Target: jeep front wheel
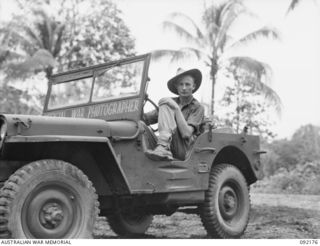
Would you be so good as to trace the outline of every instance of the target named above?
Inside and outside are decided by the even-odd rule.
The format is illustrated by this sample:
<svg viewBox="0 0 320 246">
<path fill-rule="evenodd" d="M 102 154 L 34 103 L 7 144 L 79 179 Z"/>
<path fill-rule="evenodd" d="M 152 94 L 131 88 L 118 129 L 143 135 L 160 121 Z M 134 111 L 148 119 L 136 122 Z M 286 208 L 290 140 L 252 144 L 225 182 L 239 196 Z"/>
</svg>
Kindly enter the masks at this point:
<svg viewBox="0 0 320 246">
<path fill-rule="evenodd" d="M 246 181 L 239 169 L 234 166 L 227 164 L 221 164 L 214 167 L 211 171 L 209 179 L 209 187 L 205 194 L 205 201 L 201 207 L 200 214 L 202 222 L 209 236 L 215 238 L 238 238 L 242 235 L 246 228 L 249 220 L 250 204 L 250 200 L 248 188 Z"/>
<path fill-rule="evenodd" d="M 127 237 L 136 237 L 144 234 L 150 225 L 153 219 L 153 215 L 140 213 L 135 213 L 131 211 L 117 211 L 117 212 L 108 216 L 107 215 L 108 222 L 111 228 L 114 232 L 120 236 Z"/>
<path fill-rule="evenodd" d="M 97 197 L 95 190 L 88 178 L 76 167 L 68 163 L 57 160 L 41 160 L 29 164 L 17 170 L 5 183 L 0 193 L 0 237 L 25 238 L 92 238 L 92 233 L 95 221 L 99 211 Z"/>
</svg>

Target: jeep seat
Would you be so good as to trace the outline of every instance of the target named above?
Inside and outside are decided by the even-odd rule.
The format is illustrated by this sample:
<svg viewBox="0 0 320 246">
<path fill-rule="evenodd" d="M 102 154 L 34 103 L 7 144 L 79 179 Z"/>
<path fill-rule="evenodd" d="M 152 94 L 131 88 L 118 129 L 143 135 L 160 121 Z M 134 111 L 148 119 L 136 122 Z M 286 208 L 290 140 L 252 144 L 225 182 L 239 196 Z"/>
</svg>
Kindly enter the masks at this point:
<svg viewBox="0 0 320 246">
<path fill-rule="evenodd" d="M 144 150 L 150 149 L 154 149 L 156 147 L 157 143 L 157 136 L 156 136 L 151 128 L 144 123 L 146 122 L 140 121 L 139 123 L 143 129 L 142 138 L 142 143 L 145 149 Z"/>
</svg>

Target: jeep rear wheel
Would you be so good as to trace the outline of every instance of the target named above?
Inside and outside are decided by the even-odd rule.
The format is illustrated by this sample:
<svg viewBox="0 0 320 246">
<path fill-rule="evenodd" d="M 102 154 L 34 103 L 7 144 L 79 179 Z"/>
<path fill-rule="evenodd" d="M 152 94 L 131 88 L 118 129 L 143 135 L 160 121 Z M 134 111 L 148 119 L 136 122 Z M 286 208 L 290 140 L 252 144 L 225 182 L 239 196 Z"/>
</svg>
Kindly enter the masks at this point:
<svg viewBox="0 0 320 246">
<path fill-rule="evenodd" d="M 209 179 L 209 187 L 205 194 L 205 201 L 200 210 L 200 214 L 202 222 L 209 236 L 215 238 L 238 238 L 242 235 L 246 228 L 249 220 L 250 204 L 250 200 L 248 188 L 246 181 L 239 169 L 234 166 L 226 164 L 221 164 L 214 167 L 211 171 Z"/>
<path fill-rule="evenodd" d="M 114 214 L 110 215 L 107 216 L 108 222 L 111 228 L 114 232 L 120 236 L 129 237 L 136 237 L 144 234 L 152 222 L 153 218 L 153 215 L 148 214 L 136 213 L 130 211 L 126 212 L 121 212 L 119 211 Z"/>
<path fill-rule="evenodd" d="M 97 196 L 91 182 L 88 179 L 78 168 L 66 162 L 55 160 L 41 160 L 29 164 L 17 170 L 4 185 L 0 193 L 0 237 L 25 238 L 92 238 L 92 233 L 95 221 L 99 211 L 98 206 Z"/>
</svg>

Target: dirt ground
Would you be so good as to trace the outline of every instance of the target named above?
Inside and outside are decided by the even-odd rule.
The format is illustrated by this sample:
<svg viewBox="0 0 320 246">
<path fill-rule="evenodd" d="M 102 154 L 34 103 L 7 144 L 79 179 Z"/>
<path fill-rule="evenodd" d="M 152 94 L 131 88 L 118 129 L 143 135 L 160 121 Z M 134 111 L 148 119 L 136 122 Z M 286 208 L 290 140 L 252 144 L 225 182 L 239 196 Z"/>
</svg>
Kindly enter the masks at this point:
<svg viewBox="0 0 320 246">
<path fill-rule="evenodd" d="M 316 238 L 320 238 L 320 196 L 294 196 L 282 195 L 260 194 L 251 194 L 252 205 L 249 224 L 242 238 L 249 239 L 259 239 L 280 238 L 291 239 L 308 238 L 312 239 Z M 201 223 L 199 216 L 191 214 L 186 214 L 178 212 L 170 216 L 159 215 L 155 216 L 152 224 L 143 238 L 153 238 L 157 239 L 166 238 L 178 238 L 182 239 L 201 238 L 207 238 L 206 233 Z M 96 228 L 94 233 L 96 238 L 119 238 L 111 230 L 105 218 L 101 216 L 96 224 Z"/>
</svg>

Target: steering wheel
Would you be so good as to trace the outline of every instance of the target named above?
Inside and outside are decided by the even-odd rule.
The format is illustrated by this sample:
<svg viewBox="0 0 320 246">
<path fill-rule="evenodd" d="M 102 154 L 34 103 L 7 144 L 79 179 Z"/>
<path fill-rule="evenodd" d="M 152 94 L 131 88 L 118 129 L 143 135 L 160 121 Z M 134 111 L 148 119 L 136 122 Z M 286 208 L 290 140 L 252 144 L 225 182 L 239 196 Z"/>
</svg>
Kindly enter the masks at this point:
<svg viewBox="0 0 320 246">
<path fill-rule="evenodd" d="M 153 107 L 154 105 L 154 107 L 158 112 L 159 110 L 159 108 L 157 104 L 149 98 L 148 94 L 145 94 L 145 98 L 144 100 L 143 107 L 145 106 L 146 102 L 150 102 Z M 159 130 L 157 129 L 152 128 L 149 124 L 149 127 L 153 130 L 151 131 L 155 132 Z"/>
</svg>

